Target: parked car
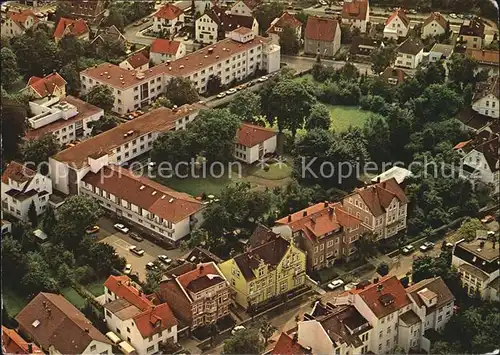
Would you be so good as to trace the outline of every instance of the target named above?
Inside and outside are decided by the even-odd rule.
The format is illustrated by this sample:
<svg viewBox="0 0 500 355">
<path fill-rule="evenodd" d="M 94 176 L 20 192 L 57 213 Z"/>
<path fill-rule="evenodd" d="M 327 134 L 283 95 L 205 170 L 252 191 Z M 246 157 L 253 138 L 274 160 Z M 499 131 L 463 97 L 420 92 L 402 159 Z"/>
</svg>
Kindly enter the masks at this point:
<svg viewBox="0 0 500 355">
<path fill-rule="evenodd" d="M 408 245 L 404 247 L 403 246 L 402 253 L 406 255 L 412 253 L 415 249 L 412 245 Z"/>
<path fill-rule="evenodd" d="M 132 265 L 130 264 L 126 264 L 124 270 L 124 274 L 128 275 L 131 274 L 132 269 Z"/>
<path fill-rule="evenodd" d="M 94 226 L 88 227 L 86 230 L 86 234 L 88 234 L 88 235 L 97 233 L 100 229 L 100 227 L 96 225 Z"/>
<path fill-rule="evenodd" d="M 152 262 L 148 262 L 145 267 L 147 268 L 145 269 L 152 270 L 157 270 L 158 268 L 159 267 Z"/>
<path fill-rule="evenodd" d="M 114 228 L 125 234 L 127 234 L 129 232 L 129 228 L 125 227 L 125 225 L 118 223 L 114 225 Z"/>
<path fill-rule="evenodd" d="M 217 98 L 224 98 L 226 95 L 226 93 L 224 92 L 220 93 L 217 95 Z"/>
<path fill-rule="evenodd" d="M 241 325 L 237 325 L 239 326 L 236 326 L 232 329 L 231 334 L 233 335 L 240 331 L 247 329 L 243 326 Z"/>
<path fill-rule="evenodd" d="M 334 290 L 343 285 L 344 285 L 344 281 L 340 279 L 337 279 L 327 285 L 327 286 L 330 290 Z"/>
<path fill-rule="evenodd" d="M 454 13 L 451 13 L 449 16 L 454 19 L 458 18 L 456 17 L 458 16 Z"/>
<path fill-rule="evenodd" d="M 411 14 L 417 14 L 417 11 L 414 9 L 410 9 L 409 12 Z"/>
<path fill-rule="evenodd" d="M 134 232 L 132 232 L 131 234 L 130 232 L 130 237 L 135 240 L 139 242 L 143 241 L 143 238 L 141 236 Z"/>
<path fill-rule="evenodd" d="M 129 251 L 130 251 L 135 254 L 139 256 L 143 256 L 145 252 L 140 248 L 134 245 L 132 245 L 129 247 Z"/>
<path fill-rule="evenodd" d="M 142 21 L 138 21 L 134 23 L 133 26 L 136 27 L 140 26 L 142 23 Z"/>
<path fill-rule="evenodd" d="M 321 8 L 323 5 L 319 3 L 318 3 L 314 5 L 313 8 Z"/>
<path fill-rule="evenodd" d="M 228 95 L 231 95 L 237 92 L 237 89 L 236 88 L 232 88 L 226 91 L 227 96 Z"/>
<path fill-rule="evenodd" d="M 494 221 L 495 219 L 492 215 L 488 215 L 484 217 L 481 220 L 481 222 L 486 224 L 487 223 Z"/>
<path fill-rule="evenodd" d="M 160 261 L 166 264 L 169 264 L 173 261 L 165 255 L 159 255 L 158 258 Z"/>
<path fill-rule="evenodd" d="M 435 246 L 435 244 L 431 242 L 425 242 L 419 249 L 423 252 L 427 251 L 431 249 Z"/>
<path fill-rule="evenodd" d="M 268 77 L 267 76 L 263 76 L 259 78 L 258 81 L 260 82 L 264 82 L 268 80 Z"/>
</svg>

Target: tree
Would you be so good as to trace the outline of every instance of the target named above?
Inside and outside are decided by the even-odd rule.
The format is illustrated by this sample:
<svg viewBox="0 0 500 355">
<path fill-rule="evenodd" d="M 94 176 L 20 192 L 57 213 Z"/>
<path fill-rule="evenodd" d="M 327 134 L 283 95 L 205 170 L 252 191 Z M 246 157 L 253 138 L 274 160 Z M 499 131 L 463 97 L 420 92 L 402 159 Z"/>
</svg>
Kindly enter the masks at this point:
<svg viewBox="0 0 500 355">
<path fill-rule="evenodd" d="M 28 140 L 25 143 L 22 148 L 22 153 L 23 161 L 27 163 L 33 164 L 36 166 L 36 170 L 45 175 L 48 173 L 48 166 L 45 164 L 41 165 L 42 162 L 48 162 L 49 158 L 54 155 L 60 150 L 60 146 L 58 141 L 55 135 L 50 133 L 44 135 L 40 138 Z"/>
<path fill-rule="evenodd" d="M 84 54 L 84 42 L 78 39 L 72 34 L 70 34 L 63 36 L 58 43 L 58 54 L 61 60 L 61 64 L 65 66 L 69 64 L 74 64 L 78 69 L 80 59 Z M 67 78 L 64 76 L 65 80 Z"/>
<path fill-rule="evenodd" d="M 106 276 L 113 272 L 113 270 L 122 270 L 126 264 L 125 258 L 119 256 L 113 246 L 103 243 L 98 242 L 93 238 L 89 236 L 85 236 L 80 242 L 74 254 L 79 256 L 80 262 L 82 264 L 91 266 L 99 276 Z"/>
<path fill-rule="evenodd" d="M 13 51 L 10 48 L 4 47 L 0 50 L 1 77 L 0 75 L 2 85 L 6 88 L 10 88 L 12 84 L 13 84 L 18 80 L 20 75 L 18 69 L 17 58 Z"/>
<path fill-rule="evenodd" d="M 152 294 L 158 291 L 163 274 L 163 273 L 160 268 L 156 269 L 151 269 L 147 270 L 146 275 L 146 281 L 142 287 L 145 294 Z"/>
<path fill-rule="evenodd" d="M 74 271 L 70 268 L 69 268 L 67 264 L 63 263 L 58 266 L 57 271 L 57 279 L 59 283 L 60 287 L 66 287 L 72 285 L 75 281 L 75 276 Z"/>
<path fill-rule="evenodd" d="M 29 207 L 28 212 L 28 218 L 31 224 L 32 228 L 36 228 L 36 227 L 38 224 L 38 217 L 36 207 L 34 203 L 34 201 L 32 201 Z"/>
<path fill-rule="evenodd" d="M 296 33 L 295 29 L 290 26 L 285 26 L 279 37 L 279 44 L 281 48 L 282 53 L 286 55 L 296 55 L 299 51 L 300 44 Z"/>
<path fill-rule="evenodd" d="M 386 46 L 384 47 L 378 48 L 373 51 L 371 55 L 372 71 L 377 74 L 382 72 L 394 61 L 395 57 L 395 46 Z"/>
<path fill-rule="evenodd" d="M 267 30 L 274 19 L 280 17 L 284 10 L 284 6 L 282 2 L 272 1 L 274 2 L 264 3 L 257 7 L 253 12 L 254 15 L 259 25 L 261 32 L 263 32 Z"/>
<path fill-rule="evenodd" d="M 164 96 L 160 96 L 154 101 L 153 106 L 155 108 L 163 107 L 172 108 L 173 106 L 172 102 L 167 98 Z"/>
<path fill-rule="evenodd" d="M 223 349 L 222 354 L 260 354 L 264 349 L 264 344 L 260 338 L 258 330 L 253 328 L 252 328 L 237 332 L 235 334 L 225 341 Z"/>
<path fill-rule="evenodd" d="M 373 162 L 380 163 L 390 161 L 391 154 L 390 147 L 390 133 L 388 125 L 385 119 L 376 115 L 371 115 L 368 119 L 363 128 L 363 134 L 367 143 L 366 146 L 368 152 Z"/>
<path fill-rule="evenodd" d="M 67 81 L 68 85 L 68 92 L 74 95 L 78 94 L 80 90 L 81 86 L 80 78 L 78 69 L 76 65 L 72 63 L 69 63 L 61 68 L 60 72 L 59 72 L 62 77 Z"/>
<path fill-rule="evenodd" d="M 187 78 L 176 77 L 171 79 L 170 80 L 165 89 L 166 95 L 165 93 L 166 98 L 170 100 L 174 105 L 181 106 L 185 104 L 191 104 L 200 100 L 196 89 L 193 85 L 192 81 Z"/>
<path fill-rule="evenodd" d="M 120 8 L 116 6 L 111 6 L 109 10 L 109 13 L 105 21 L 107 26 L 116 26 L 122 32 L 125 26 L 125 18 Z"/>
<path fill-rule="evenodd" d="M 320 103 L 317 103 L 312 106 L 311 111 L 308 118 L 306 122 L 306 128 L 309 130 L 317 128 L 318 129 L 323 129 L 328 130 L 330 127 L 331 120 L 330 116 L 330 112 L 324 104 Z"/>
<path fill-rule="evenodd" d="M 448 71 L 448 76 L 449 80 L 457 84 L 463 88 L 470 83 L 474 87 L 478 81 L 476 77 L 476 73 L 478 68 L 478 63 L 474 60 L 465 56 L 465 55 L 458 53 L 453 53 L 450 59 L 447 63 Z"/>
<path fill-rule="evenodd" d="M 27 293 L 32 294 L 36 294 L 40 292 L 57 292 L 59 287 L 55 279 L 50 274 L 49 266 L 40 253 L 36 252 L 29 252 L 26 257 L 26 265 L 27 269 L 26 273 L 21 280 L 21 284 Z"/>
<path fill-rule="evenodd" d="M 216 94 L 220 92 L 222 87 L 222 81 L 220 76 L 218 75 L 210 75 L 207 81 L 207 94 L 211 96 Z"/>
<path fill-rule="evenodd" d="M 389 267 L 387 263 L 382 262 L 382 263 L 379 264 L 376 270 L 379 275 L 383 277 L 384 276 L 386 276 L 389 272 Z"/>
<path fill-rule="evenodd" d="M 441 84 L 445 82 L 446 76 L 446 71 L 443 63 L 439 61 L 440 62 L 433 62 L 427 65 L 427 67 L 423 70 L 421 66 L 417 69 L 416 76 L 417 80 L 426 86 L 433 84 Z"/>
<path fill-rule="evenodd" d="M 435 122 L 440 121 L 454 117 L 461 107 L 462 107 L 463 101 L 460 95 L 446 85 L 434 84 L 427 87 L 421 96 L 415 99 L 415 110 L 414 108 L 415 115 L 419 120 L 420 124 L 423 124 L 427 122 Z"/>
<path fill-rule="evenodd" d="M 361 260 L 366 260 L 372 256 L 376 255 L 377 253 L 376 245 L 374 241 L 374 236 L 370 234 L 364 234 L 360 236 L 356 242 L 356 246 L 358 254 Z"/>
<path fill-rule="evenodd" d="M 225 244 L 225 240 L 220 235 L 208 233 L 208 231 L 202 228 L 197 228 L 192 231 L 189 239 L 181 242 L 181 250 L 189 250 L 199 246 L 210 251 L 217 253 L 217 250 Z"/>
<path fill-rule="evenodd" d="M 244 91 L 237 94 L 232 101 L 228 105 L 229 110 L 243 121 L 252 123 L 256 121 L 255 117 L 261 114 L 261 101 L 259 95 L 251 91 Z"/>
<path fill-rule="evenodd" d="M 115 127 L 119 124 L 119 122 L 115 116 L 107 114 L 105 114 L 99 119 L 98 120 L 89 122 L 87 125 L 92 131 L 92 135 L 96 135 L 111 129 Z"/>
<path fill-rule="evenodd" d="M 195 159 L 198 153 L 194 148 L 195 136 L 189 129 L 185 130 L 175 131 L 168 131 L 161 135 L 153 144 L 153 148 L 150 154 L 151 160 L 159 164 L 163 162 L 169 162 L 173 168 L 177 168 L 175 172 L 179 171 L 180 174 L 185 174 L 188 169 L 188 166 L 184 167 L 178 163 L 185 162 L 189 162 L 193 159 Z"/>
<path fill-rule="evenodd" d="M 18 103 L 11 99 L 2 97 L 2 102 L 1 106 L 2 112 L 2 117 L 0 121 L 0 127 L 2 142 L 1 146 L 3 158 L 4 161 L 9 161 L 14 159 L 19 155 L 20 151 L 19 147 L 25 133 L 26 125 L 26 110 Z"/>
<path fill-rule="evenodd" d="M 265 317 L 260 320 L 259 331 L 262 336 L 264 339 L 264 346 L 267 346 L 269 340 L 273 335 L 276 332 L 277 328 Z"/>
<path fill-rule="evenodd" d="M 98 107 L 102 108 L 105 112 L 111 111 L 114 105 L 114 101 L 113 90 L 109 87 L 105 85 L 95 85 L 91 90 L 86 96 L 87 102 Z"/>
<path fill-rule="evenodd" d="M 475 218 L 469 218 L 462 222 L 462 223 L 458 230 L 456 232 L 457 237 L 460 239 L 464 239 L 467 241 L 471 241 L 475 239 L 476 237 L 476 232 L 485 228 L 483 226 L 479 219 Z"/>
<path fill-rule="evenodd" d="M 6 285 L 14 286 L 18 286 L 20 278 L 24 275 L 25 269 L 25 255 L 22 251 L 21 245 L 19 241 L 13 238 L 13 236 L 8 234 L 3 234 L 2 237 L 2 269 L 3 280 Z"/>
</svg>

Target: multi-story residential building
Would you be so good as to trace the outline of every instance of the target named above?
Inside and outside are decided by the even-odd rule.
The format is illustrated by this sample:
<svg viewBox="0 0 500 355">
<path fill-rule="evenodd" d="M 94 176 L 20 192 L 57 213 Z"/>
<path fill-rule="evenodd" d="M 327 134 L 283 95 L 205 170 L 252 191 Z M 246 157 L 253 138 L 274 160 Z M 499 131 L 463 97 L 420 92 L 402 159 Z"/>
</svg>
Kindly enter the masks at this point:
<svg viewBox="0 0 500 355">
<path fill-rule="evenodd" d="M 37 99 L 42 99 L 48 97 L 58 97 L 61 99 L 66 96 L 66 80 L 56 72 L 48 75 L 42 78 L 34 76 L 30 77 L 26 86 L 22 91 L 26 91 Z"/>
<path fill-rule="evenodd" d="M 341 16 L 343 24 L 348 24 L 352 27 L 360 28 L 361 33 L 366 33 L 367 25 L 370 20 L 369 13 L 370 13 L 369 0 L 348 0 L 343 2 L 343 7 Z"/>
<path fill-rule="evenodd" d="M 158 296 L 163 302 L 167 302 L 173 311 L 177 319 L 190 326 L 192 330 L 201 327 L 212 324 L 228 316 L 231 299 L 229 284 L 214 262 L 197 264 L 190 264 L 190 270 L 183 273 L 174 275 L 166 280 L 161 282 Z"/>
<path fill-rule="evenodd" d="M 459 41 L 468 49 L 481 49 L 483 43 L 485 31 L 485 26 L 479 18 L 475 18 L 471 20 L 465 20 L 461 26 L 459 32 Z"/>
<path fill-rule="evenodd" d="M 389 84 L 397 86 L 402 84 L 405 80 L 407 76 L 407 74 L 401 69 L 396 68 L 389 66 L 384 71 L 380 76 L 382 78 Z"/>
<path fill-rule="evenodd" d="M 238 130 L 236 134 L 235 147 L 235 154 L 236 159 L 243 161 L 248 164 L 252 164 L 257 161 L 263 159 L 265 155 L 275 153 L 277 142 L 277 133 L 272 129 L 246 123 L 243 123 Z"/>
<path fill-rule="evenodd" d="M 197 115 L 201 106 L 195 105 L 185 105 L 177 109 L 159 108 L 86 140 L 72 147 L 66 149 L 49 158 L 50 175 L 55 189 L 65 194 L 78 194 L 80 180 L 93 168 L 96 173 L 103 165 L 114 164 L 125 164 L 132 159 L 151 150 L 154 141 L 161 133 L 171 130 L 184 129 L 187 123 L 192 122 Z"/>
<path fill-rule="evenodd" d="M 49 178 L 35 171 L 24 165 L 14 161 L 11 161 L 2 174 L 1 191 L 2 210 L 22 220 L 28 220 L 28 212 L 31 204 L 34 204 L 38 216 L 45 211 L 46 207 L 49 202 L 49 198 L 52 193 L 52 185 Z"/>
<path fill-rule="evenodd" d="M 419 65 L 423 58 L 424 48 L 422 43 L 418 39 L 408 38 L 402 43 L 397 47 L 396 52 L 397 56 L 396 57 L 395 66 L 402 67 L 410 69 L 416 69 L 418 65 Z"/>
<path fill-rule="evenodd" d="M 2 353 L 7 354 L 24 354 L 28 355 L 33 354 L 43 354 L 40 348 L 31 342 L 28 342 L 19 335 L 15 329 L 10 329 L 2 325 Z"/>
<path fill-rule="evenodd" d="M 98 107 L 72 96 L 67 96 L 60 101 L 59 97 L 47 98 L 29 103 L 30 111 L 32 116 L 28 118 L 29 128 L 25 134 L 25 139 L 36 139 L 41 137 L 46 134 L 53 134 L 62 146 L 78 139 L 89 137 L 92 132 L 91 122 L 99 120 L 104 114 L 104 110 Z"/>
<path fill-rule="evenodd" d="M 309 16 L 308 18 L 304 35 L 304 52 L 308 54 L 312 54 L 330 57 L 334 56 L 340 48 L 341 32 L 339 24 L 337 20 L 329 18 L 323 18 L 315 16 Z"/>
<path fill-rule="evenodd" d="M 152 43 L 149 56 L 151 61 L 156 65 L 167 62 L 170 62 L 175 60 L 181 58 L 186 55 L 186 46 L 181 42 L 177 41 L 173 41 L 165 39 L 155 39 Z"/>
<path fill-rule="evenodd" d="M 45 353 L 54 354 L 94 354 L 96 355 L 113 354 L 111 341 L 103 334 L 74 306 L 61 295 L 41 292 L 36 296 L 19 312 L 15 318 L 19 325 L 19 330 L 40 347 Z"/>
<path fill-rule="evenodd" d="M 221 77 L 221 85 L 229 85 L 236 80 L 242 80 L 252 75 L 259 69 L 269 72 L 277 71 L 280 67 L 280 47 L 271 43 L 268 39 L 254 35 L 252 31 L 246 28 L 239 28 L 231 33 L 231 37 L 210 46 L 189 54 L 170 63 L 153 66 L 149 70 L 132 72 L 115 65 L 107 63 L 84 70 L 80 73 L 83 94 L 87 93 L 96 85 L 106 85 L 113 89 L 115 100 L 113 111 L 122 114 L 152 103 L 157 97 L 163 93 L 167 84 L 171 78 L 182 77 L 190 79 L 200 93 L 205 92 L 210 77 L 215 76 Z"/>
<path fill-rule="evenodd" d="M 368 322 L 372 329 L 371 334 L 367 340 L 367 350 L 377 354 L 390 353 L 397 347 L 403 348 L 405 352 L 424 350 L 428 352 L 430 347 L 430 340 L 424 336 L 427 329 L 441 330 L 451 317 L 454 303 L 454 297 L 442 280 L 438 277 L 420 282 L 405 290 L 405 289 L 396 276 L 380 279 L 375 279 L 373 283 L 363 288 L 348 291 L 335 298 L 333 302 L 335 306 L 346 305 L 352 305 Z"/>
<path fill-rule="evenodd" d="M 293 15 L 285 11 L 279 18 L 275 18 L 271 23 L 269 28 L 266 31 L 266 33 L 271 39 L 274 44 L 279 44 L 280 40 L 281 32 L 282 34 L 285 28 L 289 28 L 293 29 L 296 35 L 297 40 L 301 42 L 302 36 L 302 23 Z"/>
<path fill-rule="evenodd" d="M 307 257 L 307 268 L 308 272 L 316 271 L 332 265 L 339 260 L 347 260 L 353 257 L 357 249 L 355 243 L 359 238 L 359 236 L 368 230 L 362 223 L 361 219 L 347 213 L 340 203 L 331 203 L 326 202 L 319 203 L 285 217 L 276 221 L 272 231 L 279 234 L 283 237 L 294 241 L 302 250 L 306 251 Z"/>
<path fill-rule="evenodd" d="M 461 241 L 456 244 L 453 251 L 452 261 L 452 265 L 455 266 L 460 274 L 462 285 L 467 291 L 470 296 L 474 296 L 478 294 L 485 300 L 495 301 L 499 300 L 500 285 L 499 270 L 499 255 L 496 243 L 488 240 L 477 239 L 471 242 Z"/>
<path fill-rule="evenodd" d="M 476 60 L 479 64 L 478 70 L 486 70 L 490 76 L 498 75 L 499 73 L 500 59 L 500 55 L 499 51 L 493 50 L 468 49 L 467 49 L 465 55 L 469 58 Z"/>
<path fill-rule="evenodd" d="M 54 31 L 54 40 L 57 42 L 61 40 L 64 36 L 69 35 L 73 36 L 77 39 L 84 40 L 89 40 L 89 28 L 85 20 L 81 19 L 75 20 L 61 17 L 58 22 L 55 30 Z"/>
<path fill-rule="evenodd" d="M 335 306 L 329 303 L 325 305 L 319 302 L 316 302 L 311 313 L 303 315 L 305 320 L 298 322 L 298 328 L 296 338 L 299 345 L 306 349 L 310 349 L 312 354 L 334 354 L 338 355 L 357 354 L 364 354 L 368 352 L 370 339 L 374 336 L 372 327 L 369 323 L 354 306 L 350 305 Z"/>
<path fill-rule="evenodd" d="M 407 210 L 408 200 L 403 190 L 399 185 L 394 178 L 388 180 L 376 183 L 372 185 L 357 189 L 343 199 L 344 210 L 360 219 L 365 226 L 379 239 L 388 238 L 396 234 L 400 231 L 406 229 Z"/>
<path fill-rule="evenodd" d="M 230 8 L 231 13 L 238 15 L 244 16 L 253 17 L 253 12 L 256 7 L 261 4 L 261 0 L 238 0 L 240 1 L 235 1 Z"/>
<path fill-rule="evenodd" d="M 497 76 L 492 78 L 485 89 L 475 95 L 473 99 L 472 108 L 476 111 L 482 114 L 496 119 L 500 118 L 500 101 L 499 76 Z"/>
<path fill-rule="evenodd" d="M 108 329 L 114 333 L 133 347 L 138 355 L 143 355 L 162 352 L 162 343 L 177 343 L 177 337 L 178 323 L 172 311 L 167 303 L 153 304 L 153 295 L 148 296 L 144 295 L 141 289 L 130 280 L 129 276 L 110 276 L 104 284 L 105 298 L 104 303 L 105 319 Z"/>
<path fill-rule="evenodd" d="M 254 17 L 234 14 L 217 6 L 214 6 L 195 21 L 196 40 L 205 44 L 213 44 L 230 36 L 232 31 L 241 27 L 245 27 L 252 30 L 253 34 L 257 36 L 259 32 L 259 26 L 257 21 Z"/>
<path fill-rule="evenodd" d="M 176 6 L 171 3 L 165 3 L 157 12 L 153 14 L 153 24 L 152 28 L 154 32 L 159 32 L 165 30 L 172 34 L 176 32 L 182 26 L 185 21 L 185 16 L 183 10 Z"/>
<path fill-rule="evenodd" d="M 91 171 L 84 176 L 80 183 L 80 194 L 91 197 L 98 201 L 103 208 L 137 226 L 164 241 L 171 243 L 175 243 L 190 233 L 203 222 L 203 210 L 204 204 L 187 194 L 178 192 L 157 183 L 143 176 L 139 177 L 133 174 L 130 170 L 121 168 L 115 165 L 104 166 L 98 170 L 94 170 L 94 166 L 98 166 L 98 161 L 91 163 Z"/>
<path fill-rule="evenodd" d="M 386 38 L 394 39 L 396 40 L 401 37 L 406 37 L 408 33 L 410 26 L 410 21 L 409 19 L 401 8 L 397 8 L 389 17 L 386 21 L 383 33 L 385 39 Z"/>
<path fill-rule="evenodd" d="M 1 29 L 1 33 L 2 37 L 7 38 L 16 37 L 21 35 L 25 33 L 27 29 L 34 28 L 38 25 L 39 19 L 31 9 L 24 10 L 20 10 L 17 12 L 8 12 L 5 20 L 2 19 Z"/>
<path fill-rule="evenodd" d="M 268 301 L 285 295 L 304 286 L 306 279 L 305 271 L 306 267 L 306 258 L 305 253 L 283 238 L 277 237 L 268 242 L 234 257 L 220 264 L 219 268 L 229 282 L 234 294 L 234 299 L 236 303 L 246 309 L 250 307 L 258 307 Z"/>
<path fill-rule="evenodd" d="M 428 37 L 432 37 L 439 36 L 446 33 L 448 29 L 448 21 L 438 12 L 432 12 L 424 21 L 422 25 L 422 29 L 421 38 L 424 39 Z"/>
<path fill-rule="evenodd" d="M 102 19 L 105 13 L 106 7 L 106 1 L 102 0 L 91 0 L 93 1 L 85 0 L 58 0 L 57 3 L 58 8 L 61 8 L 62 13 L 67 14 L 69 18 L 77 19 L 82 18 L 91 23 L 96 24 Z"/>
<path fill-rule="evenodd" d="M 127 58 L 119 64 L 119 67 L 125 69 L 129 71 L 145 71 L 149 69 L 149 58 L 142 52 L 138 52 Z"/>
</svg>

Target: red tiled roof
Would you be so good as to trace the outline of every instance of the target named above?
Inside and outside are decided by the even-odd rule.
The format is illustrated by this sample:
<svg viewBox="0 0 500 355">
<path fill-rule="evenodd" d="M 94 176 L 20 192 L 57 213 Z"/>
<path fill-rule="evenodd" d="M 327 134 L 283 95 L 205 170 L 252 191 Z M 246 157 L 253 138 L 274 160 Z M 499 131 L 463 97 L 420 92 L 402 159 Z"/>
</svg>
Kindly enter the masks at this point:
<svg viewBox="0 0 500 355">
<path fill-rule="evenodd" d="M 30 180 L 34 176 L 36 175 L 36 172 L 29 168 L 24 166 L 24 165 L 15 161 L 11 161 L 4 171 L 2 175 L 2 183 L 8 184 L 10 179 L 15 181 L 19 183 L 23 183 Z"/>
<path fill-rule="evenodd" d="M 368 0 L 354 0 L 350 1 L 344 1 L 342 13 L 342 18 L 351 19 L 366 20 L 369 5 Z"/>
<path fill-rule="evenodd" d="M 143 66 L 149 63 L 149 58 L 145 56 L 142 52 L 139 52 L 127 58 L 126 61 L 135 69 Z"/>
<path fill-rule="evenodd" d="M 236 134 L 236 142 L 246 147 L 252 147 L 257 145 L 275 136 L 276 136 L 276 132 L 272 129 L 246 123 L 243 123 L 238 130 Z"/>
<path fill-rule="evenodd" d="M 28 17 L 33 17 L 34 21 L 32 21 L 36 24 L 39 20 L 37 16 L 35 14 L 31 9 L 26 9 L 26 10 L 19 12 L 8 12 L 8 17 L 13 21 L 19 24 L 24 28 L 24 24 Z"/>
<path fill-rule="evenodd" d="M 118 297 L 126 300 L 130 303 L 138 308 L 142 311 L 148 310 L 153 304 L 144 294 L 140 294 L 138 289 L 132 286 L 130 278 L 127 276 L 116 276 L 110 275 L 103 285 Z"/>
<path fill-rule="evenodd" d="M 500 61 L 500 55 L 499 51 L 491 50 L 471 49 L 467 49 L 466 51 L 466 55 L 467 57 L 475 59 L 477 61 L 482 64 L 499 65 Z"/>
<path fill-rule="evenodd" d="M 168 20 L 172 20 L 178 18 L 183 12 L 180 8 L 170 3 L 167 3 L 167 4 L 163 6 L 155 13 L 154 13 L 153 17 L 163 18 Z"/>
<path fill-rule="evenodd" d="M 397 79 L 397 85 L 399 85 L 403 83 L 407 75 L 403 70 L 388 66 L 384 71 L 381 76 L 387 81 L 389 78 L 393 78 Z"/>
<path fill-rule="evenodd" d="M 272 351 L 269 353 L 272 355 L 291 355 L 308 354 L 307 350 L 298 343 L 296 339 L 294 339 L 284 332 L 282 332 Z"/>
<path fill-rule="evenodd" d="M 315 16 L 309 16 L 307 22 L 305 33 L 305 38 L 312 40 L 325 41 L 334 41 L 336 32 L 338 28 L 338 24 L 337 20 L 329 18 L 323 18 Z"/>
<path fill-rule="evenodd" d="M 301 26 L 302 26 L 302 22 L 297 19 L 291 14 L 286 11 L 285 11 L 278 20 L 274 23 L 270 25 L 269 29 L 267 29 L 266 33 L 280 33 L 282 32 L 277 32 L 275 31 L 275 27 L 283 28 L 288 27 L 295 29 Z"/>
<path fill-rule="evenodd" d="M 394 178 L 356 190 L 352 195 L 357 194 L 361 197 L 373 215 L 377 217 L 385 213 L 386 208 L 388 207 L 394 198 L 397 198 L 401 204 L 409 203 L 404 192 Z"/>
<path fill-rule="evenodd" d="M 457 150 L 462 148 L 464 147 L 473 141 L 472 139 L 466 141 L 460 142 L 455 146 L 454 145 L 453 150 Z"/>
<path fill-rule="evenodd" d="M 446 29 L 447 27 L 448 22 L 447 21 L 439 12 L 434 12 L 430 14 L 430 16 L 425 19 L 423 23 L 423 27 L 424 27 L 431 23 L 435 20 L 443 29 Z"/>
<path fill-rule="evenodd" d="M 369 285 L 358 293 L 361 298 L 375 315 L 379 319 L 384 317 L 412 303 L 407 294 L 405 289 L 396 276 L 382 279 L 378 283 Z M 385 305 L 384 304 L 385 301 L 389 301 Z"/>
<path fill-rule="evenodd" d="M 151 47 L 150 52 L 166 54 L 173 55 L 175 55 L 177 52 L 181 43 L 182 42 L 176 41 L 172 41 L 164 39 L 155 39 L 152 44 Z"/>
<path fill-rule="evenodd" d="M 218 31 L 229 32 L 244 27 L 248 28 L 252 28 L 255 20 L 253 17 L 246 16 L 240 15 L 232 14 L 226 10 L 221 8 L 217 6 L 214 6 L 204 14 L 208 16 L 219 26 Z"/>
<path fill-rule="evenodd" d="M 177 280 L 184 289 L 194 291 L 192 292 L 197 292 L 203 289 L 211 286 L 224 280 L 223 276 L 218 272 L 217 268 L 213 262 L 198 265 L 195 269 L 183 274 L 178 276 Z M 207 276 L 209 275 L 215 275 L 219 277 L 216 279 Z M 196 282 L 199 285 L 195 285 Z M 216 280 L 213 282 L 209 281 Z"/>
<path fill-rule="evenodd" d="M 46 76 L 42 78 L 34 76 L 29 78 L 28 82 L 27 87 L 29 87 L 37 93 L 41 97 L 45 97 L 53 94 L 57 87 L 64 87 L 67 83 L 65 79 L 56 72 Z"/>
<path fill-rule="evenodd" d="M 102 167 L 100 172 L 94 173 L 90 172 L 86 174 L 82 181 L 91 185 L 97 187 L 144 209 L 169 222 L 174 223 L 180 222 L 199 211 L 203 208 L 203 204 L 187 194 L 175 191 L 167 187 L 153 181 L 146 177 L 134 175 L 131 171 L 114 165 Z"/>
<path fill-rule="evenodd" d="M 32 343 L 31 353 L 29 350 L 29 345 L 14 329 L 10 329 L 2 325 L 2 352 L 5 354 L 43 354 L 39 347 Z"/>
<path fill-rule="evenodd" d="M 400 7 L 393 12 L 387 20 L 386 19 L 385 25 L 389 24 L 394 18 L 399 17 L 405 26 L 406 27 L 408 27 L 410 23 L 410 21 L 404 12 Z"/>
<path fill-rule="evenodd" d="M 178 324 L 176 319 L 167 303 L 164 303 L 157 306 L 153 306 L 149 309 L 140 314 L 137 315 L 133 318 L 137 327 L 143 338 L 147 338 L 166 329 L 169 329 L 174 326 Z"/>
<path fill-rule="evenodd" d="M 89 29 L 86 22 L 82 19 L 74 20 L 61 17 L 54 32 L 54 38 L 59 39 L 63 37 L 67 33 L 66 30 L 70 30 L 68 32 L 75 36 L 79 36 L 89 32 Z"/>
</svg>

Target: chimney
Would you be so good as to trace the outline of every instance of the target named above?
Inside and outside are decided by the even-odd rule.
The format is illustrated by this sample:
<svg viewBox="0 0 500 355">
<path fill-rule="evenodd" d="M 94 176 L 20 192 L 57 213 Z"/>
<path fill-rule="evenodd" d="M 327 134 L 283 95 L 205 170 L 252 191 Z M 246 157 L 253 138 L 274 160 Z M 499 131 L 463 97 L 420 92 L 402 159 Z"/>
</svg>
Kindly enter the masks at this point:
<svg viewBox="0 0 500 355">
<path fill-rule="evenodd" d="M 377 284 L 377 292 L 381 293 L 384 287 L 383 288 L 383 284 L 379 284 L 378 286 Z"/>
<path fill-rule="evenodd" d="M 294 333 L 292 339 L 292 344 L 296 344 L 298 341 L 298 334 L 296 333 Z"/>
<path fill-rule="evenodd" d="M 204 267 L 205 266 L 201 265 L 200 264 L 199 269 L 200 274 L 203 272 L 204 268 Z"/>
<path fill-rule="evenodd" d="M 373 283 L 375 284 L 378 283 L 379 279 L 378 277 L 377 277 L 373 279 Z"/>
<path fill-rule="evenodd" d="M 334 212 L 334 208 L 330 207 L 329 206 L 328 212 L 330 217 L 333 216 Z"/>
<path fill-rule="evenodd" d="M 86 328 L 84 329 L 86 333 L 89 333 L 89 328 Z"/>
<path fill-rule="evenodd" d="M 139 290 L 139 296 L 143 297 L 142 296 L 143 292 L 141 291 L 143 290 Z"/>
<path fill-rule="evenodd" d="M 312 348 L 308 346 L 303 349 L 305 349 L 304 352 L 306 354 L 312 354 Z"/>
<path fill-rule="evenodd" d="M 307 210 L 304 210 L 303 213 L 303 217 L 306 217 L 307 215 Z"/>
<path fill-rule="evenodd" d="M 288 222 L 291 222 L 292 221 L 292 217 L 289 213 L 288 218 Z"/>
<path fill-rule="evenodd" d="M 47 314 L 48 312 L 49 318 L 51 315 L 51 309 L 50 308 L 46 308 Z"/>
<path fill-rule="evenodd" d="M 31 354 L 33 353 L 33 347 L 32 343 L 28 343 L 28 353 Z"/>
<path fill-rule="evenodd" d="M 381 176 L 377 177 L 377 183 L 380 183 L 381 178 L 379 177 Z"/>
<path fill-rule="evenodd" d="M 324 207 L 327 208 L 328 206 L 328 201 L 325 201 L 324 203 Z"/>
</svg>

